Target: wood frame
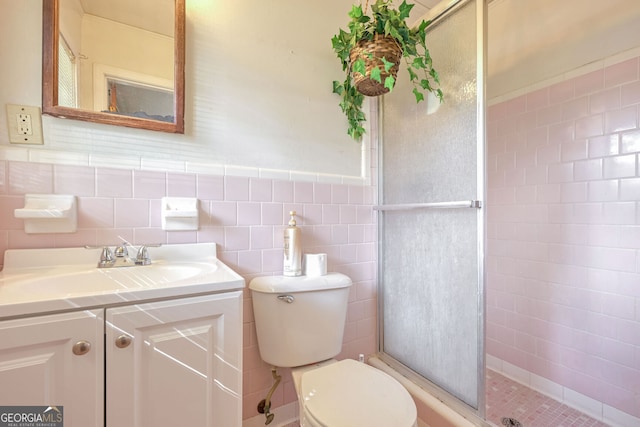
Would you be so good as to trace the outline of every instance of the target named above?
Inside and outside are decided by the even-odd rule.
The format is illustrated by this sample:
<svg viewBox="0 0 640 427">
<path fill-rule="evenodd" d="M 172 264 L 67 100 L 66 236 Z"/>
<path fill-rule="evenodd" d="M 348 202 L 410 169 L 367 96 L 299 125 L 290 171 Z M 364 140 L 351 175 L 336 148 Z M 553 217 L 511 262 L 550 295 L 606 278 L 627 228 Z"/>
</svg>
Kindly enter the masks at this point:
<svg viewBox="0 0 640 427">
<path fill-rule="evenodd" d="M 150 130 L 174 133 L 184 133 L 185 45 L 185 0 L 175 0 L 175 30 L 174 35 L 175 45 L 174 56 L 175 60 L 174 77 L 174 104 L 175 118 L 173 123 L 156 120 L 119 115 L 67 107 L 58 105 L 58 56 L 59 18 L 59 0 L 43 0 L 43 49 L 42 88 L 42 113 L 57 117 Z"/>
</svg>

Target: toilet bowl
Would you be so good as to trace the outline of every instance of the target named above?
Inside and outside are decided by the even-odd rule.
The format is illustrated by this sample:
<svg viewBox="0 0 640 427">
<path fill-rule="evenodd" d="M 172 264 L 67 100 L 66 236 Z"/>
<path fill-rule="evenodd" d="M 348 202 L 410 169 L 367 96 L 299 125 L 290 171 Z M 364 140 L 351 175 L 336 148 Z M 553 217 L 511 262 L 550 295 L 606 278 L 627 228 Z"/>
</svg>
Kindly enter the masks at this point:
<svg viewBox="0 0 640 427">
<path fill-rule="evenodd" d="M 262 360 L 276 367 L 290 367 L 299 401 L 300 427 L 417 427 L 417 412 L 414 402 L 406 389 L 389 375 L 371 366 L 349 359 L 338 361 L 332 359 L 341 352 L 351 281 L 347 276 L 337 273 L 331 273 L 322 276 L 306 277 L 265 276 L 253 279 L 248 286 L 252 292 L 253 308 L 259 349 Z"/>
<path fill-rule="evenodd" d="M 364 363 L 349 359 L 338 361 L 332 359 L 318 364 L 292 369 L 292 375 L 299 403 L 300 427 L 354 427 L 358 426 L 375 427 L 417 427 L 417 413 L 415 405 L 407 390 L 398 382 L 386 373 Z"/>
</svg>

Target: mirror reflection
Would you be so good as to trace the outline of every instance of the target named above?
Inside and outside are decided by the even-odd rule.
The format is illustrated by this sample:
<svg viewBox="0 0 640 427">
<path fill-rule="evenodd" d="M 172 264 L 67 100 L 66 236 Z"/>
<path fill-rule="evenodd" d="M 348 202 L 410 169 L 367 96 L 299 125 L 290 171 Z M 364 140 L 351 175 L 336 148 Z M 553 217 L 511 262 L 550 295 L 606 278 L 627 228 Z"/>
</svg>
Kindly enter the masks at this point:
<svg viewBox="0 0 640 427">
<path fill-rule="evenodd" d="M 52 115 L 91 121 L 173 132 L 183 132 L 184 40 L 184 0 L 109 0 L 44 0 L 44 28 L 45 40 L 43 55 L 43 111 Z"/>
</svg>

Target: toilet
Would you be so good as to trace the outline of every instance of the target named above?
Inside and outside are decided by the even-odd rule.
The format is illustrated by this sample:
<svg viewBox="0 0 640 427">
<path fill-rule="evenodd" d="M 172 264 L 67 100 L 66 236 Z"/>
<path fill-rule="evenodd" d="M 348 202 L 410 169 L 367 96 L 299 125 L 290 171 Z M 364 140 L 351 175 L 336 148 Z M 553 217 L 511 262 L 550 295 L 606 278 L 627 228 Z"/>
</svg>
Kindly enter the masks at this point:
<svg viewBox="0 0 640 427">
<path fill-rule="evenodd" d="M 411 396 L 401 384 L 389 375 L 367 364 L 349 359 L 338 361 L 333 358 L 341 351 L 351 279 L 341 273 L 330 273 L 324 276 L 306 277 L 265 276 L 253 279 L 250 283 L 259 350 L 262 359 L 273 366 L 291 368 L 294 385 L 298 398 L 301 427 L 351 427 L 356 426 L 379 427 L 417 427 L 417 411 Z"/>
</svg>

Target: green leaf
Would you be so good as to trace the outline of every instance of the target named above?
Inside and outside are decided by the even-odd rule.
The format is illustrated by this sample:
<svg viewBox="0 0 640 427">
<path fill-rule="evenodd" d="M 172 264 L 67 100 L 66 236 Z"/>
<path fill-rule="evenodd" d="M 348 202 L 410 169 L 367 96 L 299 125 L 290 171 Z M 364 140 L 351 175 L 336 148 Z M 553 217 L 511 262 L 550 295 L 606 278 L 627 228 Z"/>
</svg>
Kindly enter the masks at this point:
<svg viewBox="0 0 640 427">
<path fill-rule="evenodd" d="M 424 96 L 422 92 L 421 92 L 416 88 L 414 88 L 413 91 L 414 94 L 416 99 L 416 103 L 420 103 L 419 102 L 424 100 Z"/>
<path fill-rule="evenodd" d="M 363 11 L 361 6 L 359 5 L 353 5 L 351 10 L 348 15 L 350 18 L 355 19 L 356 19 L 362 16 L 363 15 Z"/>
<path fill-rule="evenodd" d="M 412 67 L 407 67 L 407 71 L 409 72 L 409 80 L 413 81 L 418 80 L 418 75 L 410 68 Z"/>
<path fill-rule="evenodd" d="M 395 78 L 392 76 L 387 76 L 385 79 L 384 87 L 389 89 L 389 91 L 393 90 L 395 83 Z"/>
<path fill-rule="evenodd" d="M 436 70 L 432 68 L 429 73 L 433 79 L 436 83 L 440 83 L 439 76 Z"/>
<path fill-rule="evenodd" d="M 400 16 L 398 17 L 403 20 L 407 19 L 409 17 L 411 9 L 414 7 L 414 4 L 407 4 L 404 0 L 399 7 Z"/>
<path fill-rule="evenodd" d="M 415 57 L 412 63 L 412 67 L 422 69 L 426 68 L 423 58 L 418 56 L 419 57 Z"/>
<path fill-rule="evenodd" d="M 402 37 L 396 27 L 390 27 L 389 32 L 386 34 L 389 34 L 397 40 L 402 40 Z"/>
<path fill-rule="evenodd" d="M 359 58 L 353 63 L 352 67 L 352 71 L 357 73 L 364 74 L 366 73 L 366 69 L 365 62 L 363 58 Z"/>
<path fill-rule="evenodd" d="M 400 40 L 402 44 L 405 44 L 410 43 L 410 38 L 411 36 L 409 28 L 403 27 L 396 30 L 397 36 L 393 36 L 395 37 L 399 40 Z"/>
<path fill-rule="evenodd" d="M 412 57 L 417 55 L 417 51 L 416 46 L 410 43 L 408 43 L 403 45 L 403 56 L 408 57 Z"/>
<path fill-rule="evenodd" d="M 376 67 L 372 69 L 370 73 L 370 78 L 373 80 L 379 82 L 377 83 L 382 83 L 381 76 L 381 70 L 378 68 L 380 67 Z"/>
<path fill-rule="evenodd" d="M 364 134 L 365 133 L 365 129 L 363 127 L 355 125 L 356 126 L 351 126 L 348 130 L 348 134 L 355 140 L 360 140 Z"/>
<path fill-rule="evenodd" d="M 341 96 L 344 91 L 344 85 L 339 82 L 334 80 L 333 83 L 333 92 Z"/>
<path fill-rule="evenodd" d="M 396 64 L 393 62 L 387 61 L 385 57 L 384 57 L 381 59 L 384 65 L 384 69 L 388 74 L 389 70 Z"/>
<path fill-rule="evenodd" d="M 424 89 L 430 91 L 432 91 L 432 88 L 430 83 L 429 80 L 425 79 L 422 79 L 420 82 L 420 86 Z"/>
</svg>

